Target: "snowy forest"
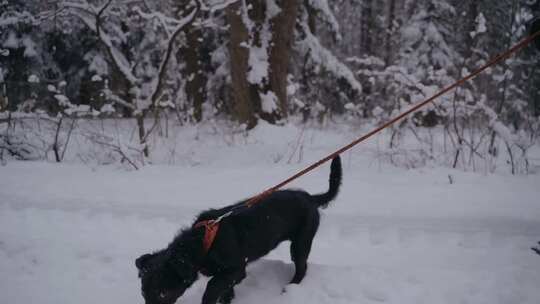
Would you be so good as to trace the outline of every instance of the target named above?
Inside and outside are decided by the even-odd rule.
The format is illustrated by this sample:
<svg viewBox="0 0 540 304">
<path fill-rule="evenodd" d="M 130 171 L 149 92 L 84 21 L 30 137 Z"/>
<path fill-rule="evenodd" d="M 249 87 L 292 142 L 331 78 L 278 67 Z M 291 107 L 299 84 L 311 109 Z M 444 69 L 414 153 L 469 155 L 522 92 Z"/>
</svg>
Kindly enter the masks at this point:
<svg viewBox="0 0 540 304">
<path fill-rule="evenodd" d="M 320 128 L 333 124 L 346 125 L 356 128 L 378 125 L 459 79 L 527 36 L 529 22 L 540 13 L 540 1 L 508 0 L 495 1 L 457 0 L 416 1 L 408 0 L 307 0 L 303 1 L 199 0 L 1 0 L 0 7 L 0 159 L 44 159 L 61 162 L 69 153 L 71 139 L 79 138 L 79 145 L 99 147 L 106 152 L 82 156 L 78 151 L 72 159 L 92 159 L 103 163 L 121 161 L 137 168 L 152 159 L 155 150 L 168 143 L 173 129 L 210 125 L 233 134 L 247 134 L 262 123 L 279 126 L 290 124 Z M 427 159 L 449 167 L 490 172 L 496 169 L 499 157 L 511 173 L 528 173 L 530 169 L 528 150 L 538 143 L 540 132 L 540 56 L 532 48 L 528 48 L 420 111 L 387 131 L 380 156 L 399 166 L 417 167 Z"/>
</svg>

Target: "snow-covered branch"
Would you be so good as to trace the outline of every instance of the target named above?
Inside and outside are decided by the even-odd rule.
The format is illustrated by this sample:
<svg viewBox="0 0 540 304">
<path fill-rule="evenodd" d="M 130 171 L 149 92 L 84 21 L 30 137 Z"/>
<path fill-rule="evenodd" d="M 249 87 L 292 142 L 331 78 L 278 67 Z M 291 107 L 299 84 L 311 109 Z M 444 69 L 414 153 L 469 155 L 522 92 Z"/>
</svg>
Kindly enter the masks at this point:
<svg viewBox="0 0 540 304">
<path fill-rule="evenodd" d="M 15 12 L 9 11 L 11 12 L 2 12 L 0 15 L 0 28 L 10 26 L 16 25 L 22 23 L 36 23 L 37 21 L 35 17 L 29 13 L 25 11 L 23 12 Z"/>
<path fill-rule="evenodd" d="M 327 49 L 321 44 L 319 40 L 311 31 L 308 24 L 307 17 L 306 19 L 305 15 L 300 25 L 305 36 L 303 40 L 297 42 L 297 46 L 302 53 L 309 54 L 312 60 L 323 67 L 328 71 L 336 76 L 336 77 L 341 78 L 347 81 L 353 90 L 360 94 L 362 93 L 362 86 L 359 81 L 355 78 L 354 73 L 344 64 L 332 54 L 332 52 Z"/>
<path fill-rule="evenodd" d="M 193 9 L 189 15 L 178 21 L 176 28 L 174 31 L 167 44 L 167 49 L 163 61 L 161 62 L 158 74 L 157 82 L 151 96 L 152 105 L 155 106 L 159 99 L 159 95 L 163 88 L 165 82 L 167 69 L 172 53 L 174 49 L 174 44 L 177 39 L 183 28 L 189 24 L 193 23 L 196 17 L 200 10 L 200 5 L 198 1 L 196 1 L 197 7 Z"/>
<path fill-rule="evenodd" d="M 329 7 L 328 0 L 308 0 L 307 3 L 312 9 L 321 14 L 323 20 L 329 24 L 330 28 L 334 35 L 335 35 L 336 39 L 341 40 L 340 27 L 336 17 Z"/>
<path fill-rule="evenodd" d="M 139 99 L 149 98 L 149 100 L 137 100 L 138 104 L 135 108 L 136 111 L 144 111 L 150 106 L 154 106 L 158 101 L 166 80 L 167 69 L 174 51 L 176 42 L 183 29 L 188 25 L 194 22 L 198 13 L 201 9 L 201 5 L 199 1 L 195 1 L 196 7 L 186 16 L 180 19 L 175 19 L 158 12 L 146 12 L 136 5 L 132 10 L 145 20 L 156 20 L 162 24 L 163 28 L 167 34 L 167 41 L 158 45 L 166 45 L 163 56 L 153 80 L 150 81 L 150 93 L 143 96 L 135 96 Z M 132 68 L 137 63 L 131 63 L 123 52 L 116 46 L 110 33 L 105 30 L 103 23 L 108 10 L 113 6 L 114 0 L 109 0 L 100 7 L 96 7 L 86 2 L 78 2 L 66 1 L 62 3 L 66 8 L 71 9 L 73 14 L 81 20 L 85 25 L 96 33 L 103 45 L 114 66 L 129 83 L 131 87 L 137 91 L 141 91 L 141 84 L 142 80 L 134 74 Z M 115 102 L 126 106 L 127 102 L 120 102 L 121 98 L 115 98 Z M 124 41 L 126 38 L 114 31 L 115 36 L 119 36 L 120 40 Z"/>
<path fill-rule="evenodd" d="M 228 6 L 237 2 L 241 0 L 231 0 L 217 1 L 211 0 L 207 2 L 211 2 L 209 4 L 205 4 L 204 1 L 201 1 L 201 9 L 208 11 L 212 13 L 226 9 Z"/>
<path fill-rule="evenodd" d="M 100 35 L 101 37 L 101 25 L 103 21 L 102 17 L 103 15 L 110 6 L 112 4 L 113 0 L 108 0 L 98 11 L 96 15 L 96 32 L 99 38 Z"/>
<path fill-rule="evenodd" d="M 129 61 L 114 45 L 112 39 L 105 31 L 101 30 L 102 25 L 101 25 L 103 16 L 108 8 L 110 8 L 113 0 L 110 0 L 98 9 L 87 2 L 79 2 L 65 1 L 60 4 L 67 9 L 71 9 L 72 14 L 81 20 L 86 26 L 97 34 L 100 40 L 104 45 L 108 54 L 117 70 L 124 76 L 127 81 L 134 85 L 138 82 L 137 77 L 132 73 Z"/>
<path fill-rule="evenodd" d="M 157 20 L 161 25 L 164 29 L 169 37 L 173 35 L 179 27 L 181 28 L 185 25 L 182 25 L 182 20 L 178 20 L 174 18 L 167 17 L 167 16 L 160 12 L 146 12 L 138 6 L 136 6 L 131 10 L 138 14 L 142 18 L 146 20 Z"/>
</svg>

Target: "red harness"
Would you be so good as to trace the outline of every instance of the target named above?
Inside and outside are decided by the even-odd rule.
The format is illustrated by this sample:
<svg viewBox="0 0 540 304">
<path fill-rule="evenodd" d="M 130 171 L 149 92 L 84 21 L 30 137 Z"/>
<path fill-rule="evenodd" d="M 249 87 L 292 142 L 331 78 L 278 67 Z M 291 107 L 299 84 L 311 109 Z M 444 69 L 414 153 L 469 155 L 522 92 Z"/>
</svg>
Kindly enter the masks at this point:
<svg viewBox="0 0 540 304">
<path fill-rule="evenodd" d="M 205 255 L 210 249 L 214 241 L 216 236 L 219 229 L 219 223 L 218 221 L 210 220 L 204 220 L 206 221 L 201 221 L 195 224 L 194 227 L 196 228 L 203 227 L 205 228 L 205 232 L 203 240 L 203 246 L 204 251 Z"/>
</svg>

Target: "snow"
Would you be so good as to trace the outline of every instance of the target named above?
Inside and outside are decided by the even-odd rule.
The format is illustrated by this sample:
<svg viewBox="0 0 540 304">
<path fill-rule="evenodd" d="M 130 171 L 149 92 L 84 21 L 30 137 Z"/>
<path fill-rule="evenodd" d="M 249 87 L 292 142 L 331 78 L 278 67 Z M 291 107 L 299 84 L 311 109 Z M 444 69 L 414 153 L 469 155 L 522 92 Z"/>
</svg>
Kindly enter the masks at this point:
<svg viewBox="0 0 540 304">
<path fill-rule="evenodd" d="M 99 75 L 95 74 L 97 75 L 92 76 L 91 81 L 94 82 L 99 82 L 103 81 L 103 78 Z"/>
<path fill-rule="evenodd" d="M 473 39 L 474 38 L 479 34 L 485 33 L 487 30 L 486 24 L 486 20 L 482 12 L 476 18 L 475 23 L 476 21 L 476 29 L 470 33 L 470 35 Z"/>
<path fill-rule="evenodd" d="M 30 83 L 38 83 L 40 82 L 39 77 L 33 74 L 29 76 L 27 81 Z"/>
<path fill-rule="evenodd" d="M 293 272 L 287 244 L 283 244 L 264 259 L 250 265 L 247 278 L 237 287 L 235 303 L 394 303 L 398 304 L 417 303 L 540 303 L 540 294 L 538 290 L 540 257 L 529 250 L 540 238 L 540 204 L 537 197 L 540 174 L 513 176 L 498 172 L 491 175 L 470 173 L 434 166 L 413 170 L 400 169 L 373 159 L 371 152 L 378 144 L 378 137 L 343 155 L 344 179 L 339 197 L 323 214 L 319 232 L 314 242 L 307 276 L 300 286 L 289 286 L 282 292 Z M 176 152 L 185 160 L 168 166 L 164 164 L 147 165 L 138 171 L 128 171 L 116 165 L 102 166 L 84 165 L 74 161 L 64 164 L 10 161 L 0 169 L 0 292 L 4 301 L 15 304 L 24 303 L 56 304 L 61 303 L 143 303 L 134 262 L 139 255 L 164 247 L 181 227 L 189 225 L 197 213 L 205 208 L 222 206 L 254 194 L 286 178 L 350 139 L 359 131 L 306 129 L 302 161 L 287 161 L 300 130 L 290 125 L 279 127 L 262 124 L 246 136 L 211 132 L 203 128 L 183 127 L 177 139 L 181 144 Z M 314 193 L 327 189 L 328 165 L 293 182 L 291 188 L 303 188 Z M 201 278 L 178 303 L 200 303 L 206 280 Z M 87 147 L 80 141 L 73 149 L 84 151 Z M 531 166 L 540 167 L 539 161 L 533 158 Z M 154 157 L 165 159 L 166 150 Z"/>
<path fill-rule="evenodd" d="M 326 21 L 330 26 L 330 30 L 334 33 L 335 37 L 339 40 L 342 38 L 340 32 L 340 26 L 334 14 L 330 8 L 327 0 L 308 0 L 310 6 L 314 9 L 319 12 L 325 22 Z"/>
<path fill-rule="evenodd" d="M 305 34 L 305 39 L 297 43 L 301 52 L 310 55 L 312 60 L 320 65 L 336 76 L 337 78 L 341 78 L 347 81 L 353 90 L 355 90 L 358 94 L 362 95 L 362 86 L 355 77 L 353 72 L 327 49 L 323 46 L 317 37 L 312 34 L 306 20 L 303 20 L 301 24 Z"/>
<path fill-rule="evenodd" d="M 410 27 L 404 27 L 402 30 L 402 35 L 404 40 L 407 41 L 411 41 L 415 42 L 419 40 L 421 38 L 422 34 L 420 27 L 412 26 L 408 26 Z"/>
<path fill-rule="evenodd" d="M 368 56 L 361 58 L 355 56 L 351 56 L 346 59 L 346 62 L 361 65 L 371 66 L 380 67 L 385 67 L 385 65 L 384 61 L 374 56 Z"/>
<path fill-rule="evenodd" d="M 261 101 L 261 108 L 263 112 L 268 113 L 272 113 L 278 109 L 277 102 L 278 100 L 276 95 L 271 91 L 270 91 L 266 93 L 260 93 Z"/>
<path fill-rule="evenodd" d="M 375 118 L 376 117 L 380 117 L 384 114 L 384 110 L 381 107 L 377 106 L 372 110 L 372 113 Z"/>
<path fill-rule="evenodd" d="M 104 104 L 102 108 L 101 107 L 100 112 L 105 113 L 115 113 L 115 111 L 114 107 L 110 104 Z"/>
<path fill-rule="evenodd" d="M 212 13 L 226 9 L 228 6 L 238 1 L 238 0 L 217 1 L 213 0 L 208 0 L 210 1 L 206 1 L 206 2 L 210 7 L 209 11 Z M 205 2 L 201 2 L 202 5 L 205 5 Z"/>
<path fill-rule="evenodd" d="M 249 56 L 248 63 L 250 68 L 248 74 L 247 78 L 249 83 L 262 86 L 265 79 L 268 79 L 268 66 L 269 68 L 267 45 L 268 47 L 268 40 L 264 40 L 263 39 L 264 43 L 262 47 L 257 47 L 253 46 L 249 47 Z"/>
<path fill-rule="evenodd" d="M 89 52 L 89 54 L 85 55 L 84 59 L 89 63 L 89 71 L 95 72 L 98 75 L 107 75 L 108 73 L 108 64 L 107 62 L 101 55 L 97 54 L 92 54 L 92 56 Z"/>
<path fill-rule="evenodd" d="M 11 31 L 10 32 L 8 36 L 8 39 L 4 42 L 2 46 L 5 48 L 11 49 L 15 49 L 19 48 L 20 44 L 20 42 L 15 32 Z"/>
<path fill-rule="evenodd" d="M 69 99 L 64 99 L 60 97 L 62 101 L 61 103 L 59 99 L 59 104 L 67 107 L 64 111 L 67 115 L 77 114 L 82 116 L 84 114 L 91 114 L 95 116 L 96 116 L 100 113 L 98 112 L 92 111 L 91 107 L 87 105 L 74 105 L 70 103 Z M 55 98 L 57 98 L 56 95 Z"/>
<path fill-rule="evenodd" d="M 57 101 L 60 106 L 67 107 L 71 105 L 69 98 L 62 94 L 55 94 L 54 97 Z"/>
<path fill-rule="evenodd" d="M 352 103 L 348 103 L 344 105 L 344 108 L 348 110 L 356 110 L 356 106 Z"/>
<path fill-rule="evenodd" d="M 3 18 L 0 18 L 0 27 L 5 27 L 19 23 L 21 21 L 20 16 L 0 16 Z"/>
<path fill-rule="evenodd" d="M 266 0 L 267 10 L 264 22 L 260 30 L 259 36 L 260 42 L 260 46 L 255 45 L 254 41 L 255 39 L 254 26 L 252 21 L 246 16 L 247 12 L 244 13 L 243 20 L 249 31 L 251 42 L 245 46 L 249 49 L 249 57 L 248 59 L 249 69 L 247 77 L 249 83 L 263 87 L 265 81 L 268 81 L 269 69 L 269 48 L 272 42 L 272 33 L 270 29 L 271 20 L 281 12 L 280 7 L 276 4 L 274 0 Z"/>
<path fill-rule="evenodd" d="M 22 41 L 22 43 L 24 46 L 25 47 L 24 56 L 29 58 L 33 57 L 37 57 L 38 55 L 35 44 L 30 37 L 25 37 Z"/>
<path fill-rule="evenodd" d="M 272 19 L 281 13 L 282 10 L 281 9 L 277 4 L 275 0 L 266 0 L 266 9 L 267 19 L 270 20 Z"/>
</svg>

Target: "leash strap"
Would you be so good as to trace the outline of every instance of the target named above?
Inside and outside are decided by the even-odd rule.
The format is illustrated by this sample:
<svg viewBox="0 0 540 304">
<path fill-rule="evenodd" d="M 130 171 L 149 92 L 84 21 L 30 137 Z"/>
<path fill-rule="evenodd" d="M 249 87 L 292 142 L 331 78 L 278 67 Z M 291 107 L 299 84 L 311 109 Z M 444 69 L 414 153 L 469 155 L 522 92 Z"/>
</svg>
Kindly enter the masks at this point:
<svg viewBox="0 0 540 304">
<path fill-rule="evenodd" d="M 207 254 L 211 247 L 214 241 L 216 236 L 219 229 L 219 221 L 210 220 L 206 220 L 197 223 L 193 226 L 196 228 L 204 227 L 205 231 L 203 241 L 203 249 L 205 254 Z"/>
</svg>

